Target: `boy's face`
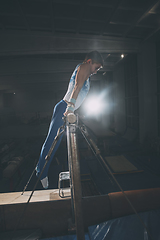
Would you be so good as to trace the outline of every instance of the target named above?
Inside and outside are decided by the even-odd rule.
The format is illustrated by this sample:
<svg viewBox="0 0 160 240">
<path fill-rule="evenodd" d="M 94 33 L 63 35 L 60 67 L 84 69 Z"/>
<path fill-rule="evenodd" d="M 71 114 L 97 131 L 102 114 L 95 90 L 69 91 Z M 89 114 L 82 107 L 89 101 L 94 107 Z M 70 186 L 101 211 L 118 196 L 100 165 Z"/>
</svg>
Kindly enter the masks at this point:
<svg viewBox="0 0 160 240">
<path fill-rule="evenodd" d="M 99 63 L 92 63 L 92 60 L 90 64 L 90 69 L 91 75 L 93 75 L 97 73 L 97 71 L 103 66 Z"/>
</svg>

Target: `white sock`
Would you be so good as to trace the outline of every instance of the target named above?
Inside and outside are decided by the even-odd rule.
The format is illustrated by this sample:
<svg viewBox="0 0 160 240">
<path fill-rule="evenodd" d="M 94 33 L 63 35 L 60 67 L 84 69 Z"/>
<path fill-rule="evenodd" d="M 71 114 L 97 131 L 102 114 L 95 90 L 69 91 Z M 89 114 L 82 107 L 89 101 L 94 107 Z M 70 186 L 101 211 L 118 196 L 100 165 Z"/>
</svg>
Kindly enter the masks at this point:
<svg viewBox="0 0 160 240">
<path fill-rule="evenodd" d="M 49 184 L 48 183 L 48 177 L 46 177 L 41 180 L 41 181 L 43 188 L 47 189 Z"/>
</svg>

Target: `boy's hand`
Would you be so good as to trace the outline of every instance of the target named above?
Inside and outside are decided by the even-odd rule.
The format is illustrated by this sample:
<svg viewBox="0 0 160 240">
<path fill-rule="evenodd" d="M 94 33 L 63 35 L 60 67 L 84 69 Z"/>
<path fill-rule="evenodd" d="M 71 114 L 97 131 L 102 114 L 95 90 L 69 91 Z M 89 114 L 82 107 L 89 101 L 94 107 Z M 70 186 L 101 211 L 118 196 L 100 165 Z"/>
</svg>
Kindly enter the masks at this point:
<svg viewBox="0 0 160 240">
<path fill-rule="evenodd" d="M 64 114 L 64 116 L 66 116 L 70 113 L 74 113 L 72 112 L 74 111 L 66 110 Z"/>
</svg>

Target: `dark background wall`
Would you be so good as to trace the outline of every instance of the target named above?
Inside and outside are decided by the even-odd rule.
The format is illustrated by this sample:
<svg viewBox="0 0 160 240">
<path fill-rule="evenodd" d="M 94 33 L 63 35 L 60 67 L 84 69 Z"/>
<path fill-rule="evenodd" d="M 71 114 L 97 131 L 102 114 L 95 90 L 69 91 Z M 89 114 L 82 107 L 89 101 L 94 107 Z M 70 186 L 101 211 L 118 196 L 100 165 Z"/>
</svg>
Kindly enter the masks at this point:
<svg viewBox="0 0 160 240">
<path fill-rule="evenodd" d="M 159 136 L 158 129 L 158 114 L 159 110 L 158 95 L 158 88 L 157 88 L 159 81 L 157 77 L 158 65 L 159 54 L 158 49 L 159 43 L 155 44 L 156 43 L 147 42 L 140 46 L 138 54 L 133 54 L 128 56 L 116 66 L 113 72 L 114 76 L 114 81 L 116 84 L 116 90 L 114 93 L 115 103 L 115 123 L 117 132 L 123 133 L 128 128 L 135 129 L 138 133 L 140 142 L 144 141 L 146 137 L 155 138 Z"/>
<path fill-rule="evenodd" d="M 93 80 L 91 84 L 91 92 L 98 94 L 105 89 L 109 90 L 105 101 L 109 101 L 110 108 L 103 112 L 97 120 L 104 127 L 112 127 L 116 133 L 124 134 L 127 129 L 133 129 L 138 132 L 139 141 L 143 142 L 146 137 L 154 138 L 159 135 L 159 88 L 156 87 L 159 85 L 159 43 L 146 42 L 139 47 L 138 53 L 129 54 L 115 65 L 113 71 L 108 71 L 104 74 L 100 73 Z M 33 123 L 46 123 L 43 133 L 46 131 L 51 117 L 54 105 L 64 96 L 72 70 L 79 61 L 71 63 L 71 60 L 62 60 L 61 64 L 54 59 L 45 57 L 22 57 L 14 58 L 0 59 L 1 77 L 0 75 L 1 88 L 4 87 L 0 94 L 0 113 L 1 139 L 5 136 L 16 137 L 25 136 L 25 131 L 22 130 L 22 124 L 24 129 Z M 37 135 L 41 134 L 41 128 L 35 132 L 32 125 L 30 134 Z M 57 71 L 62 71 L 60 78 L 57 72 L 51 73 L 56 67 Z M 9 132 L 4 128 L 8 126 L 13 129 Z M 10 86 L 10 90 L 5 91 L 5 86 Z M 67 72 L 63 73 L 67 68 Z"/>
<path fill-rule="evenodd" d="M 158 116 L 157 114 L 158 120 L 158 136 L 160 136 L 160 45 L 159 41 L 156 45 L 156 58 L 157 62 L 156 60 L 157 75 L 157 88 L 156 92 L 157 100 L 157 108 Z"/>
<path fill-rule="evenodd" d="M 23 137 L 41 135 L 41 133 L 46 131 L 45 136 L 46 134 L 55 104 L 63 98 L 67 89 L 69 80 L 73 71 L 77 64 L 83 62 L 84 58 L 86 54 L 80 54 L 79 60 L 72 60 L 64 54 L 60 60 L 60 53 L 57 57 L 54 53 L 53 55 L 23 56 L 16 56 L 1 57 L 0 62 L 0 85 L 1 91 L 0 96 L 1 100 L 0 107 L 1 118 L 0 116 L 1 132 L 1 140 L 5 137 Z M 108 104 L 113 103 L 112 96 L 113 98 L 113 86 L 111 86 L 113 82 L 113 72 L 108 70 L 105 73 L 105 66 L 103 71 L 92 77 L 90 94 L 94 93 L 98 96 L 106 89 L 107 92 L 102 100 L 108 102 Z M 113 120 L 113 111 L 111 106 L 108 110 L 103 112 L 98 118 L 101 123 L 103 122 L 103 126 L 109 126 Z M 32 128 L 34 123 L 35 129 Z M 42 123 L 44 125 L 37 126 Z M 34 130 L 38 127 L 38 130 Z M 27 130 L 27 136 L 25 128 Z"/>
</svg>

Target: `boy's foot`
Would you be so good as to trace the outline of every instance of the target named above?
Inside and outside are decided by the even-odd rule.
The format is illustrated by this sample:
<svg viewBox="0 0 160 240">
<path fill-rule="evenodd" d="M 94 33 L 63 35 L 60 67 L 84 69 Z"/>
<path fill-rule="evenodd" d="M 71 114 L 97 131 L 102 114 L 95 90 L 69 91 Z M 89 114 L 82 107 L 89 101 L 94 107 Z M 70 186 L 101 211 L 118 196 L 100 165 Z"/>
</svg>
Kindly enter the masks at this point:
<svg viewBox="0 0 160 240">
<path fill-rule="evenodd" d="M 41 181 L 43 188 L 47 189 L 49 184 L 48 183 L 48 177 L 46 177 L 41 180 Z"/>
</svg>

